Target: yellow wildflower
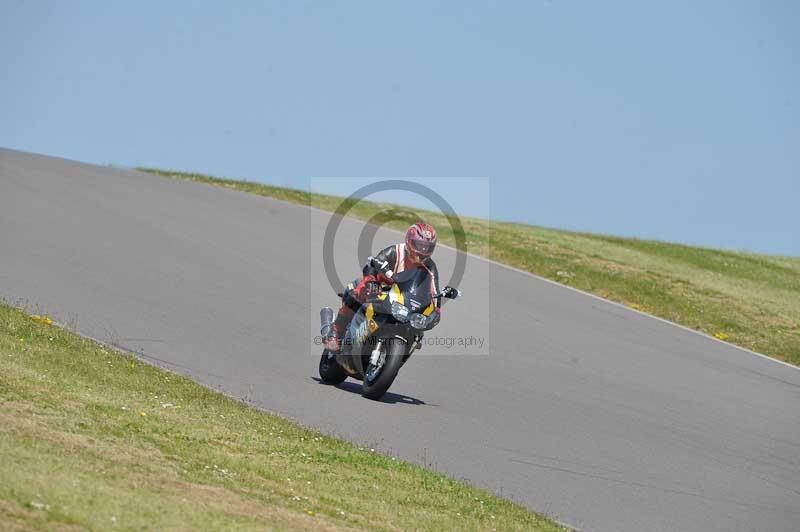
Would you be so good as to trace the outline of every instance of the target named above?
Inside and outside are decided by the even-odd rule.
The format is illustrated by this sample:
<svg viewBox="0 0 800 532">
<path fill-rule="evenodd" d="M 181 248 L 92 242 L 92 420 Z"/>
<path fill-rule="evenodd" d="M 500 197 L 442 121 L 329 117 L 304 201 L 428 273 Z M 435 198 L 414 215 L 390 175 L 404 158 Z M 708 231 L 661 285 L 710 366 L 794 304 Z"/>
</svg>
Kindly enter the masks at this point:
<svg viewBox="0 0 800 532">
<path fill-rule="evenodd" d="M 43 315 L 31 315 L 30 318 L 34 321 L 41 323 L 47 324 L 48 325 L 52 325 L 53 322 L 51 318 L 48 317 Z"/>
</svg>

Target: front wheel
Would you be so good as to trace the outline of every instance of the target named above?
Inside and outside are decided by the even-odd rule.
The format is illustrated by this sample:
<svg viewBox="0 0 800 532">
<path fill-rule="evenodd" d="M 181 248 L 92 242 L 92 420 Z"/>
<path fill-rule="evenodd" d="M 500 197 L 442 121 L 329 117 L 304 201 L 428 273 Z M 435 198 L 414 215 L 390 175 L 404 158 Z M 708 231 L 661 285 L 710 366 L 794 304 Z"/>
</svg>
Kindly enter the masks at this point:
<svg viewBox="0 0 800 532">
<path fill-rule="evenodd" d="M 319 374 L 322 381 L 327 384 L 337 385 L 343 382 L 347 377 L 346 373 L 336 360 L 334 356 L 328 351 L 324 349 L 319 365 Z"/>
<path fill-rule="evenodd" d="M 380 341 L 380 352 L 374 364 L 371 361 L 366 368 L 365 375 L 362 387 L 362 395 L 367 398 L 377 400 L 383 396 L 391 385 L 396 377 L 402 364 L 405 354 L 406 343 L 401 340 L 393 338 Z"/>
</svg>

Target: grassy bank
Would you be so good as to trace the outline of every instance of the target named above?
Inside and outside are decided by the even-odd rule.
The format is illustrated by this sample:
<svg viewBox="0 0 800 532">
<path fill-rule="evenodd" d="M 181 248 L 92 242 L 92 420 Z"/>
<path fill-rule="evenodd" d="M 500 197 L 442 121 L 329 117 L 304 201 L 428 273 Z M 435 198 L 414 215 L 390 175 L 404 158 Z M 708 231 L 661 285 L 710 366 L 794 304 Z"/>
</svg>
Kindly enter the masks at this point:
<svg viewBox="0 0 800 532">
<path fill-rule="evenodd" d="M 468 244 L 468 251 L 604 297 L 796 365 L 800 365 L 800 258 L 777 257 L 696 247 L 660 242 L 563 231 L 518 224 L 495 222 L 471 218 L 462 218 Z M 342 198 L 241 181 L 226 180 L 203 175 L 150 169 L 141 169 L 159 175 L 217 185 L 333 211 L 341 204 Z M 369 220 L 391 206 L 364 201 L 355 206 L 348 214 L 363 220 Z M 421 211 L 425 219 L 438 227 L 443 242 L 454 245 L 454 237 L 445 218 L 440 214 Z M 408 225 L 407 221 L 395 220 L 385 224 L 398 230 Z"/>
<path fill-rule="evenodd" d="M 9 307 L 0 306 L 0 529 L 12 529 L 265 529 L 359 529 L 380 530 L 525 529 L 549 531 L 560 528 L 518 506 L 429 471 L 345 443 L 253 409 L 202 387 L 190 380 L 140 362 Z"/>
</svg>

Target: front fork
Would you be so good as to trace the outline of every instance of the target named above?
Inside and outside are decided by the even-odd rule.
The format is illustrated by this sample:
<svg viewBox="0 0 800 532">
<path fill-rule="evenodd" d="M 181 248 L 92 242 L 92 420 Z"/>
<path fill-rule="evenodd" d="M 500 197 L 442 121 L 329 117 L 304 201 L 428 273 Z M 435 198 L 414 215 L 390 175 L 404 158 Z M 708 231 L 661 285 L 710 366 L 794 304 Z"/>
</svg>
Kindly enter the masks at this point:
<svg viewBox="0 0 800 532">
<path fill-rule="evenodd" d="M 421 332 L 415 336 L 410 348 L 408 352 L 408 356 L 410 356 L 413 352 L 419 348 L 421 348 L 421 341 L 424 335 L 425 334 Z"/>
<path fill-rule="evenodd" d="M 387 338 L 378 338 L 375 346 L 370 353 L 369 365 L 376 366 L 379 364 L 381 355 L 386 355 L 385 344 Z M 415 336 L 403 360 L 403 365 L 417 348 L 422 338 L 422 334 L 420 334 Z M 406 343 L 408 342 L 405 338 L 398 336 L 397 338 Z"/>
<path fill-rule="evenodd" d="M 369 362 L 370 365 L 374 366 L 378 365 L 381 353 L 382 348 L 384 343 L 384 338 L 379 338 L 377 341 L 375 346 L 371 352 Z"/>
</svg>

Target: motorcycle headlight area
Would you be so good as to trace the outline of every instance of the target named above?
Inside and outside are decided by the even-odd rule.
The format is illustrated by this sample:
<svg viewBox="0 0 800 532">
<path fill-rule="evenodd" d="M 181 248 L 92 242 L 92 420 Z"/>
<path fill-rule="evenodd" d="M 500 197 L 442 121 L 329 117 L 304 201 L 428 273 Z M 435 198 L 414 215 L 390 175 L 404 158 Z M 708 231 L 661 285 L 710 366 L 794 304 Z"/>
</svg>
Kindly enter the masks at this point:
<svg viewBox="0 0 800 532">
<path fill-rule="evenodd" d="M 398 321 L 403 322 L 408 321 L 409 310 L 406 306 L 394 301 L 391 306 L 392 316 Z"/>
<path fill-rule="evenodd" d="M 410 324 L 415 328 L 420 330 L 425 329 L 428 323 L 428 317 L 420 313 L 416 313 L 411 315 L 410 320 Z"/>
</svg>

